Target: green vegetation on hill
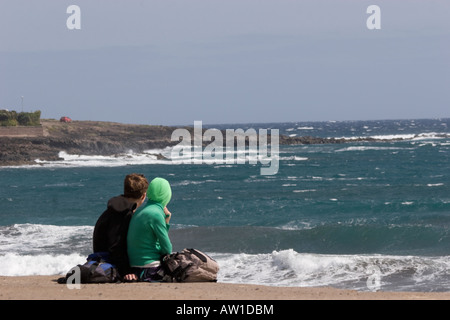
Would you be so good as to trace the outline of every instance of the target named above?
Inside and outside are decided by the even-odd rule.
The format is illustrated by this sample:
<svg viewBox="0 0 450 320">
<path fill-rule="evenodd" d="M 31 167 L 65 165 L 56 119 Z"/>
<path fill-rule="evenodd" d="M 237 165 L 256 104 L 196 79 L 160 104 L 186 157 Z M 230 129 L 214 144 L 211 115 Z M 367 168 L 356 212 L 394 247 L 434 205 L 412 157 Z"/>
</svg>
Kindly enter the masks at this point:
<svg viewBox="0 0 450 320">
<path fill-rule="evenodd" d="M 15 111 L 0 110 L 0 126 L 40 126 L 40 120 L 41 112 L 40 110 L 33 112 L 22 112 L 18 113 Z"/>
</svg>

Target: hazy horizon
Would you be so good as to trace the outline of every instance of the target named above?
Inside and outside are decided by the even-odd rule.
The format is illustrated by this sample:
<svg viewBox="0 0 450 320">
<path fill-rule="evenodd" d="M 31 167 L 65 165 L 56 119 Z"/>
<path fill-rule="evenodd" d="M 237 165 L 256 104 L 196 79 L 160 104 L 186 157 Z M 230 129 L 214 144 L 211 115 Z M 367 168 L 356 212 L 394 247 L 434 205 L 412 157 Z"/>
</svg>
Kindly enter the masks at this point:
<svg viewBox="0 0 450 320">
<path fill-rule="evenodd" d="M 417 119 L 450 118 L 450 2 L 417 0 L 405 2 L 353 0 L 303 0 L 233 0 L 223 1 L 189 0 L 159 1 L 155 0 L 97 1 L 4 0 L 0 4 L 0 108 L 20 110 L 28 111 L 42 110 L 42 118 L 70 117 L 75 120 L 108 121 L 135 124 L 192 125 L 196 119 L 206 124 L 218 124 Z M 381 29 L 370 30 L 366 24 L 371 15 L 365 11 L 374 4 L 380 7 Z M 73 3 L 80 8 L 80 29 L 69 30 L 71 13 L 66 12 Z"/>
</svg>

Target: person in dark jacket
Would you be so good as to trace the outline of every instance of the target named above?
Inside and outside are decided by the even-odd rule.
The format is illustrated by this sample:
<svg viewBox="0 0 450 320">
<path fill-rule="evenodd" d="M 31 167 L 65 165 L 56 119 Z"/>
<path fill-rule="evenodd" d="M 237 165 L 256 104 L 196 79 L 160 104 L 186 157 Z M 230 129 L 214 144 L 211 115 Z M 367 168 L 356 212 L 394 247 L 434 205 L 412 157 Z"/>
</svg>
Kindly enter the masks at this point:
<svg viewBox="0 0 450 320">
<path fill-rule="evenodd" d="M 107 208 L 101 215 L 96 223 L 93 234 L 93 248 L 94 252 L 109 252 L 110 262 L 118 268 L 119 275 L 126 280 L 133 280 L 127 252 L 127 237 L 130 220 L 137 208 L 141 206 L 145 200 L 149 183 L 144 175 L 132 173 L 126 176 L 124 182 L 124 194 L 112 198 L 108 201 Z"/>
</svg>

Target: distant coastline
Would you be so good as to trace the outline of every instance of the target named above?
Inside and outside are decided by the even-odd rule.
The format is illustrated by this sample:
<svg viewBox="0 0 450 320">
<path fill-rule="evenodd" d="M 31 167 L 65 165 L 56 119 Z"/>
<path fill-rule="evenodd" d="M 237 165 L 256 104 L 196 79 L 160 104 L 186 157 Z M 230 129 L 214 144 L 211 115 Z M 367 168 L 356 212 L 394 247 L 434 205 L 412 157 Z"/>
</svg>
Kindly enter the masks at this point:
<svg viewBox="0 0 450 320">
<path fill-rule="evenodd" d="M 132 150 L 137 153 L 152 149 L 160 149 L 177 144 L 179 141 L 171 141 L 172 132 L 178 127 L 150 125 L 125 124 L 112 122 L 92 121 L 74 121 L 70 123 L 66 123 L 51 119 L 41 119 L 41 126 L 35 135 L 30 135 L 2 136 L 0 131 L 0 166 L 15 166 L 36 164 L 35 159 L 46 161 L 55 161 L 60 159 L 58 155 L 61 151 L 71 154 L 96 155 L 109 156 L 128 152 Z M 350 142 L 346 139 L 311 137 L 312 136 L 292 137 L 280 135 L 279 145 L 321 144 L 340 143 Z M 371 138 L 359 138 L 351 141 L 375 141 Z M 190 131 L 194 128 L 185 127 Z"/>
<path fill-rule="evenodd" d="M 70 123 L 66 123 L 50 119 L 41 119 L 42 133 L 34 136 L 2 136 L 0 131 L 0 166 L 25 165 L 35 164 L 36 159 L 48 161 L 59 160 L 58 153 L 63 150 L 69 154 L 102 155 L 112 155 L 125 152 L 131 149 L 138 152 L 148 149 L 163 148 L 171 144 L 170 138 L 173 128 L 160 126 L 138 125 L 123 124 L 110 122 L 90 121 L 74 121 Z"/>
</svg>

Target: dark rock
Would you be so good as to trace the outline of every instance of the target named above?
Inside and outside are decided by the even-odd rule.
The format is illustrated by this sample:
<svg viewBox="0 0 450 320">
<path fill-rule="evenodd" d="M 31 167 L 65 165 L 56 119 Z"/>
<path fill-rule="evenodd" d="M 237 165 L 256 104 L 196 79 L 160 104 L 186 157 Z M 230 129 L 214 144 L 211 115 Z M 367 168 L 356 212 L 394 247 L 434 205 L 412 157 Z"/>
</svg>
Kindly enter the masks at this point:
<svg viewBox="0 0 450 320">
<path fill-rule="evenodd" d="M 58 160 L 58 152 L 64 151 L 70 154 L 100 155 L 109 156 L 128 152 L 130 150 L 137 153 L 152 149 L 163 148 L 178 144 L 178 141 L 171 141 L 172 132 L 176 129 L 175 127 L 140 125 L 131 125 L 107 122 L 83 121 L 74 121 L 70 123 L 63 123 L 59 121 L 42 119 L 41 123 L 44 131 L 44 136 L 26 137 L 0 137 L 0 166 L 34 164 L 36 159 L 48 161 Z M 278 138 L 280 145 L 321 144 L 332 144 L 350 142 L 344 139 L 312 137 L 308 136 L 300 137 L 290 137 L 282 135 Z M 352 142 L 359 141 L 373 141 L 374 139 L 369 138 L 365 139 L 351 140 Z M 157 154 L 157 159 L 165 159 L 163 155 Z M 192 133 L 194 128 L 186 128 Z M 204 140 L 204 144 L 211 143 Z"/>
</svg>

